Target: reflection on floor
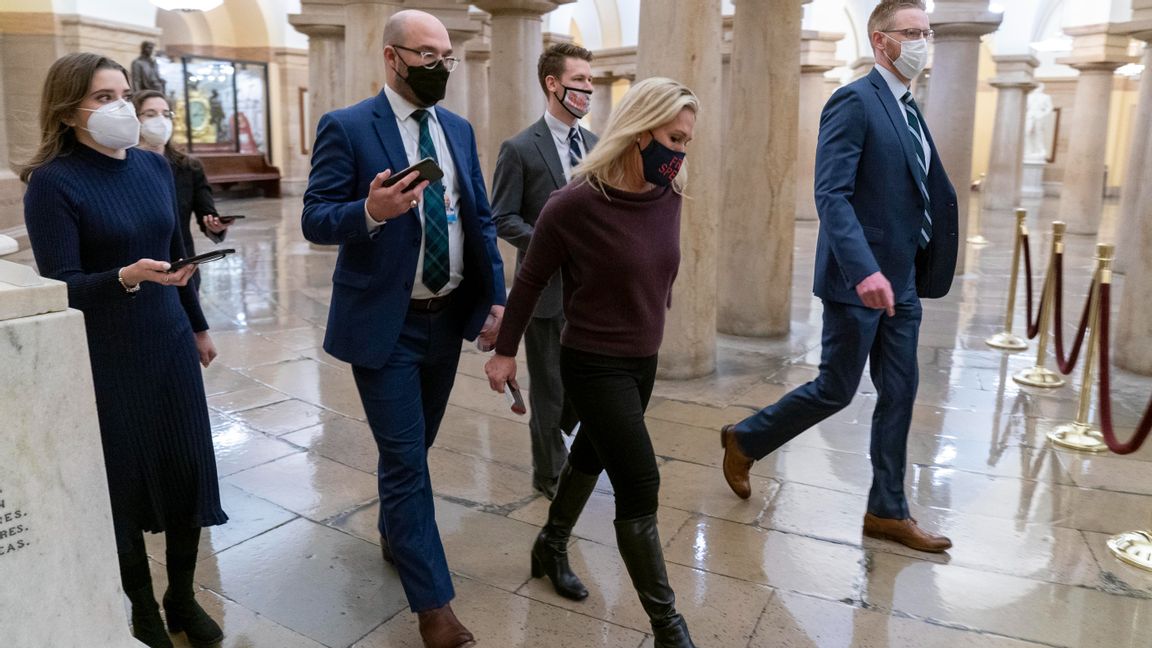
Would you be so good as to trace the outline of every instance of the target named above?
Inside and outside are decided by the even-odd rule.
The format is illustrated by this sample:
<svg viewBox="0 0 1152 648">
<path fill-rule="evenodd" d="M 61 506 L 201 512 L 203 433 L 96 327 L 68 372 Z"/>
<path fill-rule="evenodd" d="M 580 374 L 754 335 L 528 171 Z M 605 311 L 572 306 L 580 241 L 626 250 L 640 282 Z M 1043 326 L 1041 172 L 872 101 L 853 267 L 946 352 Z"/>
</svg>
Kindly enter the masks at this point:
<svg viewBox="0 0 1152 648">
<path fill-rule="evenodd" d="M 1125 457 L 1080 455 L 1051 448 L 1045 431 L 1074 417 L 1079 377 L 1053 392 L 1019 388 L 1009 376 L 1035 362 L 1035 351 L 1009 355 L 986 348 L 984 338 L 1001 329 L 1010 255 L 1012 214 L 983 214 L 987 248 L 969 247 L 969 266 L 947 299 L 924 302 L 920 385 L 909 448 L 908 492 L 920 523 L 951 536 L 956 547 L 944 556 L 925 555 L 861 536 L 860 526 L 870 475 L 867 453 L 874 392 L 866 377 L 853 406 L 754 466 L 754 497 L 735 499 L 722 480 L 717 430 L 816 375 L 821 305 L 809 294 L 815 223 L 798 223 L 792 333 L 785 340 L 719 339 L 717 375 L 686 382 L 661 382 L 647 416 L 662 467 L 661 531 L 678 602 L 700 647 L 979 647 L 1074 646 L 1147 647 L 1152 644 L 1152 577 L 1112 559 L 1103 544 L 1110 533 L 1152 526 L 1152 448 Z M 229 201 L 227 212 L 248 214 L 226 241 L 240 254 L 203 269 L 203 299 L 221 357 L 205 374 L 225 504 L 233 521 L 206 534 L 199 573 L 200 599 L 224 623 L 227 647 L 419 647 L 420 641 L 394 570 L 381 564 L 376 533 L 375 449 L 347 367 L 321 351 L 335 250 L 311 248 L 298 234 L 299 199 Z M 613 545 L 611 486 L 603 479 L 576 530 L 571 559 L 592 593 L 585 602 L 566 601 L 529 575 L 528 550 L 548 504 L 532 492 L 527 424 L 485 387 L 482 355 L 468 345 L 445 423 L 430 457 L 440 526 L 459 593 L 453 607 L 486 647 L 650 647 L 647 623 Z M 1085 295 L 1095 240 L 1069 237 L 1065 327 L 1072 328 Z M 1134 426 L 1152 390 L 1152 380 L 1117 372 L 1114 385 L 1116 414 L 1125 434 Z M 1035 259 L 1046 260 L 1044 231 L 1055 210 L 1047 204 L 1030 219 Z M 162 543 L 152 539 L 152 559 L 163 561 Z"/>
</svg>

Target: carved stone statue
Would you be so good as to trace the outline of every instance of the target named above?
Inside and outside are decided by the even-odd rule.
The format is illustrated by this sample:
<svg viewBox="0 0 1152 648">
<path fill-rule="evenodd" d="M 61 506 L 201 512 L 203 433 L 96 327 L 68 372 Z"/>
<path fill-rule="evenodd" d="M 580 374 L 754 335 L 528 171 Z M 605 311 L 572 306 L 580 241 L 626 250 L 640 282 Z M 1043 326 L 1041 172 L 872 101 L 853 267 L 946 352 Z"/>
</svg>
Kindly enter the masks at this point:
<svg viewBox="0 0 1152 648">
<path fill-rule="evenodd" d="M 134 91 L 155 90 L 165 94 L 165 82 L 159 73 L 157 63 L 153 57 L 155 43 L 145 40 L 141 44 L 141 55 L 131 63 L 131 79 Z"/>
<path fill-rule="evenodd" d="M 1044 84 L 1040 83 L 1028 96 L 1026 111 L 1025 140 L 1024 161 L 1038 163 L 1046 162 L 1051 152 L 1048 147 L 1053 140 L 1054 119 L 1055 117 L 1052 99 L 1044 90 Z"/>
</svg>

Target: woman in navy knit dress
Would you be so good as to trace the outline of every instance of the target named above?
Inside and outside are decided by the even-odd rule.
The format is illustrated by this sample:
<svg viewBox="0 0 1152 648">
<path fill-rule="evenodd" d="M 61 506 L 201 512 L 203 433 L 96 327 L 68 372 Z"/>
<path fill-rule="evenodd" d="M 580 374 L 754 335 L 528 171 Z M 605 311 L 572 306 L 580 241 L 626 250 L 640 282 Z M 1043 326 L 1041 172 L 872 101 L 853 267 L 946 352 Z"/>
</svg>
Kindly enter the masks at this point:
<svg viewBox="0 0 1152 648">
<path fill-rule="evenodd" d="M 62 57 L 51 66 L 44 87 L 40 115 L 42 141 L 35 155 L 19 172 L 26 184 L 25 220 L 40 274 L 67 283 L 70 306 L 84 313 L 123 587 L 132 602 L 133 635 L 151 647 L 172 647 L 153 594 L 142 532 L 166 532 L 166 564 L 169 586 L 163 601 L 169 629 L 186 632 L 192 645 L 211 645 L 222 638 L 222 632 L 193 599 L 193 576 L 201 527 L 224 523 L 202 376 L 198 364 L 208 365 L 216 355 L 195 291 L 187 285 L 195 266 L 168 273 L 169 262 L 185 255 L 176 217 L 173 178 L 165 158 L 134 148 L 140 131 L 134 108 L 124 98 L 130 93 L 127 72 L 112 60 L 95 54 L 78 53 Z"/>
</svg>

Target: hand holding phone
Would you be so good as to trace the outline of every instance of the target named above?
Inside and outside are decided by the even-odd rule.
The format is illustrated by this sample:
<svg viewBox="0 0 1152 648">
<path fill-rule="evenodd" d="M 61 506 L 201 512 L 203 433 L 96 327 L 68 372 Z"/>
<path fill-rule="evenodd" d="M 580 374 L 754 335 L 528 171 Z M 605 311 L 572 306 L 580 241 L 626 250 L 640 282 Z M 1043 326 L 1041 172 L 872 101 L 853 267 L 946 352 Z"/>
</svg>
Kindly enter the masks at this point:
<svg viewBox="0 0 1152 648">
<path fill-rule="evenodd" d="M 247 217 L 244 215 L 237 214 L 235 215 L 217 216 L 218 220 L 222 223 L 226 224 L 230 224 L 237 219 L 243 219 Z"/>
<path fill-rule="evenodd" d="M 214 250 L 172 262 L 167 272 L 171 273 L 176 271 L 183 267 L 191 264 L 198 265 L 218 260 L 223 258 L 229 254 L 235 253 L 235 249 L 228 249 Z"/>
<path fill-rule="evenodd" d="M 412 191 L 421 181 L 435 182 L 443 177 L 444 173 L 433 158 L 425 158 L 414 164 L 389 176 L 382 184 L 383 187 L 391 187 L 406 177 L 416 173 L 416 177 L 404 187 L 403 192 Z"/>
<path fill-rule="evenodd" d="M 527 411 L 520 391 L 514 381 L 510 381 L 505 384 L 505 389 L 504 393 L 509 404 L 512 412 L 518 415 L 524 415 Z"/>
</svg>

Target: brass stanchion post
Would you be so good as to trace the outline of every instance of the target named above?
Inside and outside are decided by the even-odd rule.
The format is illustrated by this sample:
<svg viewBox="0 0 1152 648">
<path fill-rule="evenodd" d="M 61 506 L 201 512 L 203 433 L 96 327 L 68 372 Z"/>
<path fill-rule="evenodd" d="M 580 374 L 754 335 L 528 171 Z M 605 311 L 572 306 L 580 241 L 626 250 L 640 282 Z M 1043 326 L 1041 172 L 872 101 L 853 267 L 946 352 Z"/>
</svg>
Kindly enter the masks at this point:
<svg viewBox="0 0 1152 648">
<path fill-rule="evenodd" d="M 1063 386 L 1065 382 L 1059 373 L 1045 367 L 1047 353 L 1048 333 L 1054 308 L 1055 280 L 1054 282 L 1055 262 L 1058 253 L 1063 254 L 1063 238 L 1066 228 L 1066 223 L 1057 220 L 1053 224 L 1053 236 L 1049 263 L 1041 299 L 1041 311 L 1039 315 L 1039 336 L 1036 366 L 1019 372 L 1012 379 L 1022 385 L 1037 387 L 1054 388 Z"/>
<path fill-rule="evenodd" d="M 1016 225 L 1012 258 L 1007 308 L 1005 318 L 1005 323 L 1003 331 L 988 338 L 985 343 L 992 347 L 1010 351 L 1018 351 L 1027 349 L 1028 345 L 1026 340 L 1012 333 L 1018 280 L 1020 255 L 1023 238 L 1027 231 L 1025 221 L 1028 212 L 1022 208 L 1015 209 Z"/>
<path fill-rule="evenodd" d="M 980 246 L 985 246 L 989 244 L 989 240 L 982 235 L 982 218 L 984 209 L 983 206 L 983 198 L 981 198 L 977 212 L 977 216 L 974 223 L 976 232 L 973 236 L 967 238 L 966 242 L 973 245 Z M 986 177 L 986 173 L 981 173 L 978 182 L 982 194 L 986 189 L 986 185 L 985 181 Z"/>
<path fill-rule="evenodd" d="M 1120 560 L 1128 564 L 1152 572 L 1152 530 L 1140 530 L 1122 533 L 1112 537 L 1107 541 L 1107 545 L 1112 554 Z"/>
<path fill-rule="evenodd" d="M 1106 244 L 1097 245 L 1097 266 L 1089 300 L 1089 334 L 1082 375 L 1079 404 L 1076 417 L 1073 422 L 1057 426 L 1047 436 L 1055 444 L 1063 448 L 1086 452 L 1102 452 L 1108 449 L 1099 429 L 1089 422 L 1092 387 L 1094 375 L 1093 370 L 1097 353 L 1098 340 L 1100 284 L 1111 283 L 1112 275 L 1111 265 L 1113 260 L 1114 246 Z"/>
</svg>

